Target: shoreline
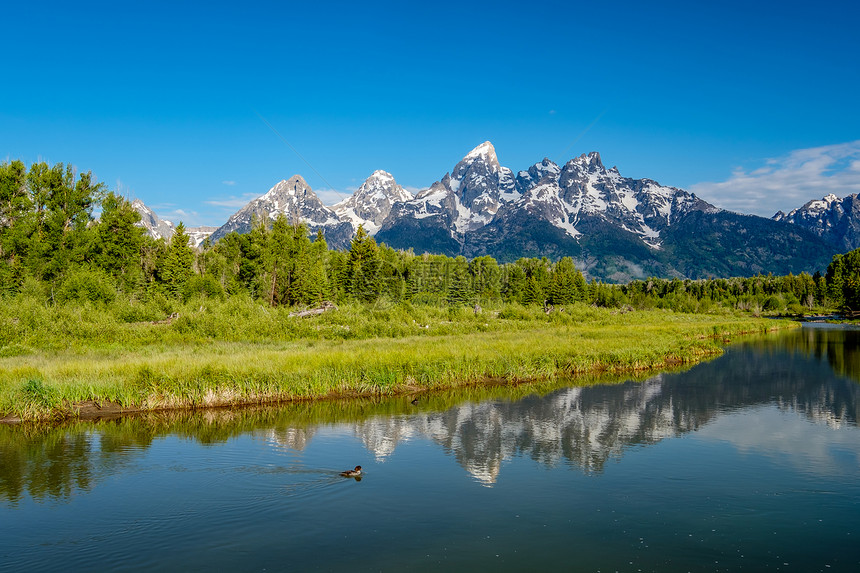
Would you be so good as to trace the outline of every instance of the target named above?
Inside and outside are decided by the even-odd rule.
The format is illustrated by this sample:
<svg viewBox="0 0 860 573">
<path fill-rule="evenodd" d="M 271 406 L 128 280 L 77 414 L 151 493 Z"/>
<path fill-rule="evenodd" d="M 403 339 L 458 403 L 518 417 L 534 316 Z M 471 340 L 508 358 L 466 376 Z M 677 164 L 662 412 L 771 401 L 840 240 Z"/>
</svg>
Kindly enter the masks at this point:
<svg viewBox="0 0 860 573">
<path fill-rule="evenodd" d="M 8 424 L 116 417 L 142 412 L 220 408 L 309 401 L 408 395 L 487 384 L 512 385 L 593 374 L 632 374 L 694 364 L 723 353 L 722 346 L 737 337 L 799 327 L 796 322 L 778 324 L 768 320 L 733 317 L 698 317 L 694 320 L 681 315 L 661 324 L 616 323 L 558 327 L 545 326 L 509 332 L 344 341 L 308 340 L 268 345 L 219 342 L 206 347 L 155 349 L 106 356 L 71 353 L 54 357 L 39 369 L 39 355 L 18 358 L 17 383 L 11 382 L 15 394 L 6 393 L 6 408 L 0 410 L 0 423 Z"/>
</svg>

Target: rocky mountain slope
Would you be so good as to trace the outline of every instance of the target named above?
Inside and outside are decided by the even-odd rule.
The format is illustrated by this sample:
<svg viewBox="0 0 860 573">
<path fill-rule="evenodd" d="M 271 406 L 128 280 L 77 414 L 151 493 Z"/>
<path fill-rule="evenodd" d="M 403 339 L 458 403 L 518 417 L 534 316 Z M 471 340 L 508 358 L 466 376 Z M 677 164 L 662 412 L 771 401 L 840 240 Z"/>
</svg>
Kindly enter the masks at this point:
<svg viewBox="0 0 860 573">
<path fill-rule="evenodd" d="M 412 199 L 412 195 L 399 186 L 391 174 L 381 170 L 377 170 L 365 181 L 353 195 L 333 206 L 334 211 L 339 219 L 350 223 L 355 230 L 360 225 L 364 225 L 364 229 L 371 235 L 375 235 L 395 204 L 406 202 Z"/>
<path fill-rule="evenodd" d="M 840 201 L 832 196 L 770 219 L 727 212 L 682 189 L 660 185 L 654 180 L 623 177 L 616 167 L 607 168 L 597 152 L 581 155 L 560 166 L 547 158 L 517 173 L 501 165 L 491 142 L 484 142 L 468 153 L 441 179 L 412 196 L 386 171 L 375 171 L 350 198 L 327 208 L 299 174 L 278 183 L 265 194 L 247 204 L 211 235 L 214 241 L 233 231 L 249 232 L 253 220 L 271 220 L 283 213 L 290 221 L 305 222 L 312 233 L 323 229 L 330 248 L 346 248 L 360 224 L 379 241 L 396 248 L 469 257 L 491 255 L 503 263 L 525 256 L 558 258 L 570 255 L 589 277 L 621 282 L 649 276 L 744 276 L 760 272 L 780 274 L 823 271 L 833 254 L 860 244 L 860 226 L 853 214 L 860 209 L 856 195 Z"/>
<path fill-rule="evenodd" d="M 318 229 L 323 229 L 329 246 L 333 248 L 344 248 L 348 246 L 354 231 L 351 224 L 341 220 L 331 208 L 326 207 L 303 178 L 299 175 L 295 175 L 288 180 L 282 180 L 260 197 L 250 202 L 235 214 L 212 234 L 211 240 L 216 241 L 231 232 L 246 233 L 251 230 L 254 220 L 266 221 L 273 220 L 282 213 L 290 222 L 305 222 L 312 233 L 316 233 Z"/>
<path fill-rule="evenodd" d="M 131 205 L 141 216 L 141 221 L 137 224 L 146 230 L 146 234 L 155 239 L 162 238 L 169 241 L 175 231 L 175 225 L 170 221 L 159 218 L 156 214 L 139 199 L 134 199 Z M 186 227 L 186 233 L 189 237 L 189 241 L 190 245 L 197 248 L 218 228 L 209 226 L 200 226 L 198 227 Z"/>
<path fill-rule="evenodd" d="M 772 219 L 776 221 L 788 222 L 810 231 L 837 249 L 842 252 L 860 248 L 860 201 L 857 194 L 852 194 L 843 198 L 839 198 L 832 193 L 820 199 L 810 201 L 801 207 L 793 210 L 786 214 L 781 211 L 777 212 Z"/>
<path fill-rule="evenodd" d="M 131 204 L 132 208 L 136 210 L 141 216 L 141 220 L 138 225 L 143 227 L 148 235 L 155 239 L 162 238 L 168 239 L 173 235 L 175 228 L 172 222 L 160 219 L 156 214 L 139 199 L 134 199 Z"/>
<path fill-rule="evenodd" d="M 471 152 L 448 174 L 428 189 L 419 193 L 414 200 L 396 205 L 380 230 L 378 238 L 394 246 L 403 246 L 414 239 L 416 230 L 421 230 L 426 242 L 449 254 L 477 254 L 502 253 L 505 260 L 528 253 L 554 254 L 581 250 L 581 239 L 586 233 L 607 225 L 638 237 L 638 242 L 653 249 L 660 249 L 660 231 L 693 210 L 717 210 L 712 206 L 684 190 L 662 186 L 648 179 L 636 180 L 622 177 L 616 168 L 606 169 L 597 152 L 572 159 L 561 168 L 547 158 L 513 177 L 511 170 L 500 166 L 493 146 L 486 141 Z M 511 234 L 522 236 L 527 240 L 516 242 Z M 545 227 L 538 234 L 528 227 Z M 546 236 L 549 241 L 541 241 L 540 236 Z"/>
</svg>

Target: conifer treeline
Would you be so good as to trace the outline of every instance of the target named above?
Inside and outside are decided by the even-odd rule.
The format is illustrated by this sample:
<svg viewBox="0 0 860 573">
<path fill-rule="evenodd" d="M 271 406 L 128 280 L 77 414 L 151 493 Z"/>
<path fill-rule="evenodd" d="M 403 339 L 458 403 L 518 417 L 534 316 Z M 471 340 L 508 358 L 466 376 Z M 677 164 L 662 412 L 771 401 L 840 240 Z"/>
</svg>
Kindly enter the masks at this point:
<svg viewBox="0 0 860 573">
<path fill-rule="evenodd" d="M 207 239 L 199 250 L 192 249 L 182 223 L 169 241 L 151 239 L 137 224 L 141 218 L 128 201 L 95 183 L 90 173 L 75 174 L 70 166 L 35 163 L 28 170 L 20 160 L 0 165 L 0 287 L 5 294 L 24 290 L 42 292 L 53 302 L 78 300 L 109 301 L 120 295 L 146 300 L 153 295 L 185 300 L 195 297 L 223 297 L 245 293 L 269 305 L 313 306 L 325 300 L 373 302 L 380 298 L 417 303 L 463 305 L 509 302 L 525 304 L 562 305 L 578 301 L 604 306 L 664 307 L 691 312 L 707 311 L 714 303 L 752 310 L 790 310 L 798 312 L 816 305 L 860 307 L 860 252 L 835 256 L 825 276 L 796 275 L 704 280 L 650 279 L 618 286 L 586 280 L 569 256 L 555 262 L 544 259 L 524 259 L 501 266 L 490 256 L 467 259 L 400 251 L 378 244 L 360 228 L 347 251 L 329 250 L 321 232 L 312 241 L 304 225 L 292 225 L 282 216 L 272 222 L 257 222 L 249 234 L 231 233 L 213 245 Z M 102 208 L 97 221 L 92 217 L 95 206 Z"/>
</svg>

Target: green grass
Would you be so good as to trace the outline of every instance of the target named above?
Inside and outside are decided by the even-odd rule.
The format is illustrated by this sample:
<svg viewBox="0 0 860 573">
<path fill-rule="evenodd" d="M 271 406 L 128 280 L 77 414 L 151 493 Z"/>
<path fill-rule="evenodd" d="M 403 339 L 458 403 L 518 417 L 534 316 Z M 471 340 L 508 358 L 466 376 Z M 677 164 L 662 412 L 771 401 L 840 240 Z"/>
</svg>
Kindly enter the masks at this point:
<svg viewBox="0 0 860 573">
<path fill-rule="evenodd" d="M 605 372 L 635 372 L 694 362 L 720 353 L 723 342 L 732 336 L 791 325 L 731 314 L 693 315 L 657 310 L 625 313 L 576 304 L 546 315 L 542 309 L 508 305 L 475 314 L 471 309 L 387 304 L 346 306 L 314 318 L 289 318 L 287 309 L 265 307 L 248 300 L 233 298 L 226 302 L 197 301 L 184 306 L 128 303 L 98 307 L 44 306 L 28 300 L 6 301 L 0 308 L 0 413 L 27 420 L 59 418 L 75 414 L 76 403 L 109 401 L 131 410 L 201 407 L 344 396 L 383 396 L 473 384 L 490 379 L 507 381 L 552 380 L 561 376 Z M 175 311 L 181 316 L 170 324 L 150 324 Z"/>
</svg>

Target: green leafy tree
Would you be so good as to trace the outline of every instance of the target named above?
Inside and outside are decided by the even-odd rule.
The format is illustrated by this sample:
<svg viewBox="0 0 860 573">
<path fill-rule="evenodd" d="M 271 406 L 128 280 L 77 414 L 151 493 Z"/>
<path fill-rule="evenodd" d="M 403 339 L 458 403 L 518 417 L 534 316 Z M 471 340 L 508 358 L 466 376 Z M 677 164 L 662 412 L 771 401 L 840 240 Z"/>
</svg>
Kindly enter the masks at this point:
<svg viewBox="0 0 860 573">
<path fill-rule="evenodd" d="M 829 297 L 833 302 L 843 308 L 855 311 L 860 310 L 860 248 L 847 253 L 835 255 L 827 269 L 826 277 Z"/>
<path fill-rule="evenodd" d="M 95 239 L 93 243 L 93 259 L 96 265 L 117 279 L 124 289 L 128 292 L 132 291 L 143 277 L 143 271 L 141 265 L 141 250 L 143 245 L 145 230 L 135 224 L 140 221 L 140 216 L 125 199 L 109 192 L 102 200 L 102 213 L 95 231 Z"/>
<path fill-rule="evenodd" d="M 240 272 L 243 261 L 243 245 L 248 245 L 247 235 L 241 235 L 235 232 L 231 232 L 222 238 L 216 243 L 202 253 L 205 257 L 199 270 L 214 278 L 225 292 L 229 294 L 236 294 L 240 292 L 247 292 L 246 284 L 240 279 Z"/>
<path fill-rule="evenodd" d="M 26 251 L 26 266 L 36 277 L 52 280 L 60 276 L 64 270 L 75 264 L 83 264 L 90 249 L 91 235 L 88 228 L 93 204 L 99 201 L 104 188 L 103 184 L 95 183 L 90 172 L 80 174 L 77 178 L 72 167 L 58 164 L 52 167 L 43 162 L 33 164 L 25 178 L 31 209 L 24 224 L 24 234 L 27 238 Z"/>
</svg>

